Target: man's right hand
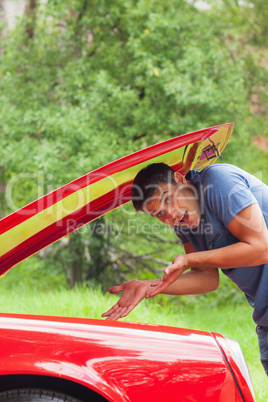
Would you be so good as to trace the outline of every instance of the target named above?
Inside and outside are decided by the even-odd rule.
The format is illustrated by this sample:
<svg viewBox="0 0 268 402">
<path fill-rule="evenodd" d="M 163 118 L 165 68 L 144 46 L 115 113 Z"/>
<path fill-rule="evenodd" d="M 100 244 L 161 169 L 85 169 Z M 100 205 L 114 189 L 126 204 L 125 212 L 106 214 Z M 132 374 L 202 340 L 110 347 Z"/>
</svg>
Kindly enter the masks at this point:
<svg viewBox="0 0 268 402">
<path fill-rule="evenodd" d="M 102 314 L 102 317 L 107 317 L 108 320 L 116 320 L 123 317 L 127 316 L 140 302 L 140 301 L 144 299 L 146 291 L 150 290 L 150 286 L 153 281 L 144 281 L 132 280 L 119 286 L 115 286 L 109 289 L 109 293 L 116 294 L 122 291 L 122 295 L 116 304 L 110 309 L 106 312 Z"/>
</svg>

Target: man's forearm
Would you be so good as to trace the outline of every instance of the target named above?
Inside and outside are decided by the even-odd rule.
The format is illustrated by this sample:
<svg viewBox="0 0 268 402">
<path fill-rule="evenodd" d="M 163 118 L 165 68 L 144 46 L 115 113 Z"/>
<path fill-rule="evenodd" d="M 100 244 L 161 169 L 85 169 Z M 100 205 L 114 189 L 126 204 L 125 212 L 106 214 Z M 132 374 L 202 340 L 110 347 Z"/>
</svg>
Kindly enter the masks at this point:
<svg viewBox="0 0 268 402">
<path fill-rule="evenodd" d="M 217 268 L 214 268 L 214 270 L 210 269 L 206 270 L 197 269 L 193 269 L 183 273 L 178 280 L 174 282 L 165 289 L 161 294 L 174 295 L 184 295 L 203 294 L 217 289 L 219 281 L 219 277 Z M 153 280 L 144 280 L 143 282 L 147 283 L 149 286 L 153 286 L 154 284 L 158 284 L 161 279 L 155 279 Z"/>
<path fill-rule="evenodd" d="M 215 267 L 214 270 L 210 269 L 206 270 L 193 269 L 183 273 L 179 278 L 179 279 L 171 284 L 161 293 L 169 295 L 187 295 L 202 294 L 210 292 L 216 290 L 218 286 L 219 280 L 219 276 L 218 271 Z"/>
</svg>

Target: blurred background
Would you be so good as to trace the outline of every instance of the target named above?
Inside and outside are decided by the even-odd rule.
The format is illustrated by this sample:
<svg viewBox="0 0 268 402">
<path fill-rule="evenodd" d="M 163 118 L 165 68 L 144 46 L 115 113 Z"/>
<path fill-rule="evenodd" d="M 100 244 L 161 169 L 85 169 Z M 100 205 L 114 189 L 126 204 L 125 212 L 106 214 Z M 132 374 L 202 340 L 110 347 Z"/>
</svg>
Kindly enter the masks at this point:
<svg viewBox="0 0 268 402">
<path fill-rule="evenodd" d="M 268 119 L 266 111 L 268 100 L 268 2 L 264 0 L 210 0 L 206 2 L 187 0 L 65 0 L 0 0 L 0 218 L 49 192 L 105 164 L 137 150 L 178 135 L 219 124 L 235 122 L 233 135 L 222 155 L 223 161 L 243 168 L 268 183 Z M 98 289 L 99 299 L 112 285 L 134 278 L 145 279 L 162 275 L 163 269 L 182 249 L 176 237 L 168 227 L 154 226 L 146 216 L 134 214 L 130 204 L 89 224 L 14 267 L 1 281 L 1 294 L 10 294 L 15 287 L 20 296 L 36 291 L 39 295 L 56 290 Z M 222 278 L 220 291 L 197 297 L 166 298 L 157 296 L 157 305 L 192 307 L 197 305 L 212 309 L 232 305 L 245 305 L 244 297 L 227 278 Z M 13 309 L 2 300 L 1 311 Z M 84 314 L 91 316 L 90 310 Z"/>
</svg>

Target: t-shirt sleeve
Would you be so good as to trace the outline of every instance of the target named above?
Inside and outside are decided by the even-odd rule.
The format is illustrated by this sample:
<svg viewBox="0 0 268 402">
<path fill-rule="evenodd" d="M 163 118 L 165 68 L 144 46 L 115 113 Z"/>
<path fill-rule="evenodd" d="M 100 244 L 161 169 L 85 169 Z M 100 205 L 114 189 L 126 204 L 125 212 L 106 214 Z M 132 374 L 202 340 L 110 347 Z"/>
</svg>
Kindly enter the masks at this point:
<svg viewBox="0 0 268 402">
<path fill-rule="evenodd" d="M 210 169 L 205 172 L 203 183 L 203 190 L 204 200 L 207 204 L 212 212 L 217 218 L 221 220 L 226 228 L 234 217 L 245 208 L 257 202 L 250 189 L 250 186 L 246 177 L 229 167 L 224 168 L 226 169 Z"/>
</svg>

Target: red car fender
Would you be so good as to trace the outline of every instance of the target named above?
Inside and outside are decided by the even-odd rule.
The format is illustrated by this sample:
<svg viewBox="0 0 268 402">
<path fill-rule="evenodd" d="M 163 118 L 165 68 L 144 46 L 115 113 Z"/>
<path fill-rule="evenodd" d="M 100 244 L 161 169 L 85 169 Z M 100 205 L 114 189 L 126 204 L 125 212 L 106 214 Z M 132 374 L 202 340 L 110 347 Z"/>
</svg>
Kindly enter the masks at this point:
<svg viewBox="0 0 268 402">
<path fill-rule="evenodd" d="M 231 372 L 211 334 L 197 331 L 161 326 L 113 322 L 108 323 L 103 320 L 94 320 L 31 316 L 15 316 L 0 314 L 0 342 L 1 348 L 0 375 L 24 374 L 60 377 L 83 385 L 97 392 L 110 401 L 121 402 L 125 401 L 138 402 L 151 400 L 155 402 L 166 400 L 170 402 L 180 401 L 217 402 L 243 402 Z"/>
</svg>

